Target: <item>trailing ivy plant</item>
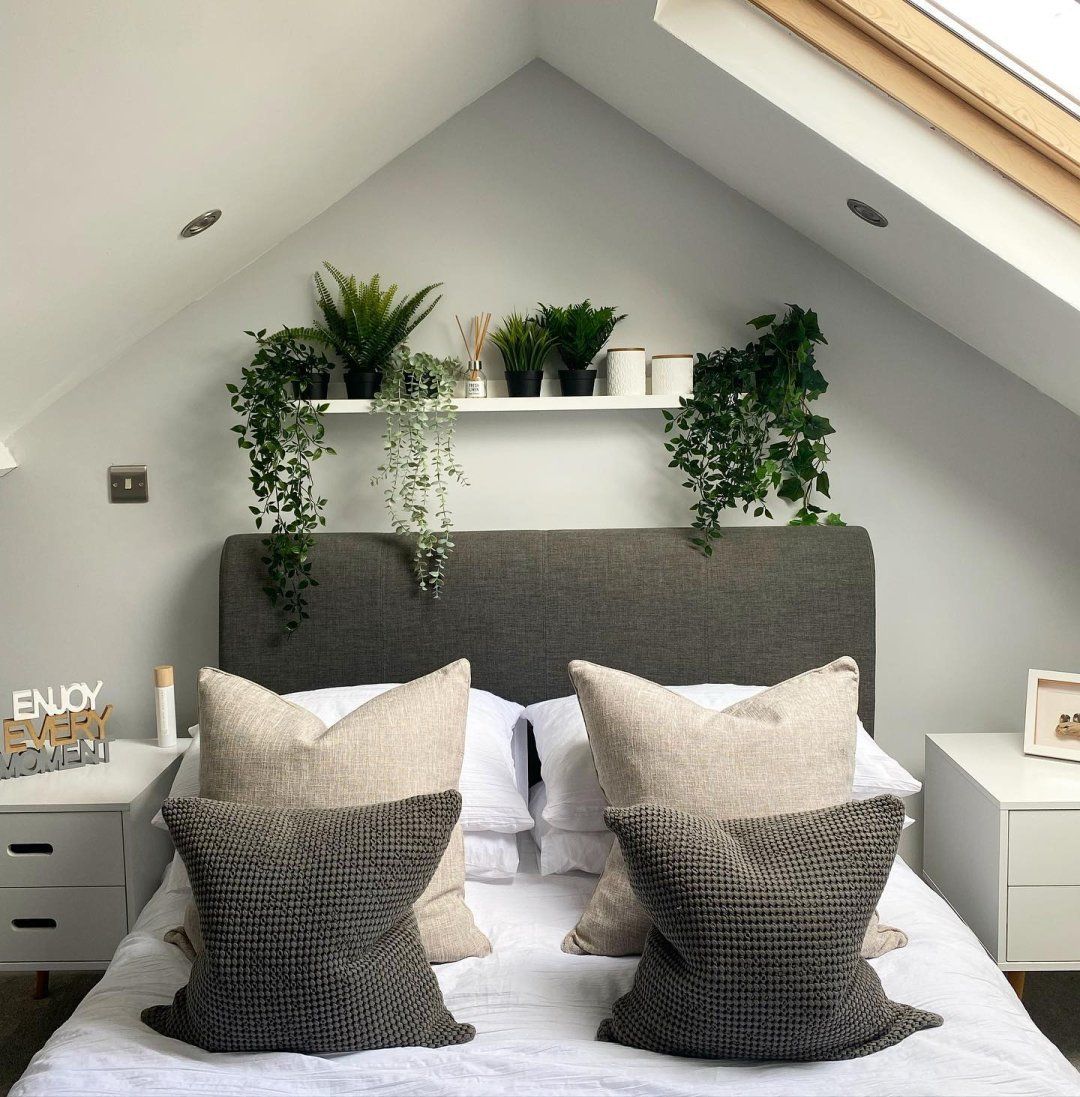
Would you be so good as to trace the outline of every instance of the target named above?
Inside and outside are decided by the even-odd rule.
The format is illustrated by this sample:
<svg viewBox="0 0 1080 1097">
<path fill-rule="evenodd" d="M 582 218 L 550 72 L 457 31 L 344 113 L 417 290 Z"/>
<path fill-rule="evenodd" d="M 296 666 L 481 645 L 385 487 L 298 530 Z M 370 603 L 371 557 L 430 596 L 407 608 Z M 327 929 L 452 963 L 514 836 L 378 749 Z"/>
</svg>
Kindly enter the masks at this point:
<svg viewBox="0 0 1080 1097">
<path fill-rule="evenodd" d="M 748 322 L 760 335 L 743 348 L 730 348 L 696 356 L 693 395 L 681 398 L 679 410 L 665 413 L 665 431 L 674 436 L 664 444 L 671 457 L 668 465 L 685 473 L 684 485 L 695 494 L 693 526 L 700 532 L 693 543 L 709 556 L 714 542 L 722 536 L 722 512 L 737 505 L 757 516 L 773 517 L 768 501 L 772 494 L 798 506 L 791 525 L 844 525 L 841 517 L 814 502 L 817 495 L 829 498 L 830 486 L 826 467 L 831 451 L 826 439 L 835 431 L 828 419 L 813 412 L 811 405 L 827 390 L 827 382 L 816 366 L 815 346 L 827 344 L 814 311 L 791 305 L 779 321 L 775 314 L 762 315 Z"/>
<path fill-rule="evenodd" d="M 384 498 L 395 533 L 415 537 L 414 571 L 421 590 L 430 591 L 436 599 L 442 592 L 448 559 L 453 549 L 451 515 L 447 499 L 450 482 L 468 483 L 454 450 L 454 429 L 457 412 L 453 399 L 455 384 L 462 370 L 459 361 L 453 357 L 441 359 L 426 353 L 411 353 L 406 345 L 399 346 L 387 364 L 382 385 L 375 397 L 375 410 L 385 415 L 384 458 L 372 480 L 373 487 L 385 483 Z"/>
<path fill-rule="evenodd" d="M 270 528 L 262 543 L 267 553 L 261 558 L 267 577 L 264 591 L 273 605 L 283 610 L 286 631 L 292 633 L 308 617 L 306 592 L 317 584 L 308 558 L 317 528 L 325 524 L 324 510 L 327 500 L 318 495 L 312 484 L 312 464 L 323 456 L 336 452 L 324 443 L 323 414 L 328 406 L 303 400 L 294 395 L 293 382 L 303 382 L 327 366 L 324 356 L 294 338 L 287 328 L 268 337 L 264 329 L 245 333 L 255 339 L 258 346 L 250 365 L 242 370 L 243 385 L 227 384 L 232 407 L 243 421 L 233 427 L 240 448 L 247 452 L 250 464 L 249 478 L 258 504 L 250 506 L 257 529 Z"/>
</svg>

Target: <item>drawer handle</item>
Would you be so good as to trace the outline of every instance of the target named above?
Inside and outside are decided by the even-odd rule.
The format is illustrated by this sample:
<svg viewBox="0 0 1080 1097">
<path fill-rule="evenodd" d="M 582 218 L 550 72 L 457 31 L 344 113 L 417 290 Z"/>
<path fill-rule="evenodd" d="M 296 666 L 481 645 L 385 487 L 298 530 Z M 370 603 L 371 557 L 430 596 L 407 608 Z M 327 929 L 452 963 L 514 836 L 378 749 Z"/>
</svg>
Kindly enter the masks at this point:
<svg viewBox="0 0 1080 1097">
<path fill-rule="evenodd" d="M 8 853 L 15 856 L 32 855 L 51 855 L 53 852 L 53 846 L 49 843 L 40 843 L 26 842 L 24 843 L 11 843 L 8 847 Z"/>
<path fill-rule="evenodd" d="M 13 918 L 11 924 L 14 929 L 54 929 L 58 926 L 56 920 L 52 918 L 34 918 Z"/>
</svg>

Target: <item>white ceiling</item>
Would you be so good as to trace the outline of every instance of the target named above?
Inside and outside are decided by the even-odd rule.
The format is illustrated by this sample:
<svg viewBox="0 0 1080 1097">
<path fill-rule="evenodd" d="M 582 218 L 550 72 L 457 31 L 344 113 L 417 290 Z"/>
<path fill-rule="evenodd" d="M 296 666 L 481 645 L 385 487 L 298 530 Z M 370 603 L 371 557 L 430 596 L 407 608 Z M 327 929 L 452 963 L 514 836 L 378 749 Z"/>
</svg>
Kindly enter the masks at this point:
<svg viewBox="0 0 1080 1097">
<path fill-rule="evenodd" d="M 530 0 L 181 0 L 0 0 L 0 142 L 5 163 L 0 192 L 3 208 L 2 356 L 0 360 L 0 441 L 139 338 L 306 223 L 391 159 L 536 56 Z M 213 206 L 225 210 L 221 223 L 201 237 L 180 241 L 177 233 L 188 220 Z"/>
<path fill-rule="evenodd" d="M 662 0 L 654 23 L 655 0 L 622 0 L 617 4 L 547 0 L 538 7 L 542 57 L 624 114 L 921 313 L 1080 414 L 1080 228 L 1017 187 L 931 127 L 740 0 Z M 865 200 L 890 217 L 888 229 L 875 229 L 854 218 L 845 206 L 848 196 Z"/>
<path fill-rule="evenodd" d="M 468 103 L 539 55 L 672 146 L 955 334 L 1080 413 L 1080 375 L 1071 356 L 1080 341 L 1080 231 L 737 0 L 667 0 L 654 23 L 655 0 L 304 0 L 186 0 L 182 5 L 129 0 L 0 0 L 3 178 L 3 255 L 0 441 L 153 328 L 289 235 Z M 852 194 L 884 209 L 893 225 L 881 232 L 856 221 L 843 206 Z M 177 239 L 186 220 L 215 205 L 226 211 L 218 227 L 193 241 Z"/>
</svg>

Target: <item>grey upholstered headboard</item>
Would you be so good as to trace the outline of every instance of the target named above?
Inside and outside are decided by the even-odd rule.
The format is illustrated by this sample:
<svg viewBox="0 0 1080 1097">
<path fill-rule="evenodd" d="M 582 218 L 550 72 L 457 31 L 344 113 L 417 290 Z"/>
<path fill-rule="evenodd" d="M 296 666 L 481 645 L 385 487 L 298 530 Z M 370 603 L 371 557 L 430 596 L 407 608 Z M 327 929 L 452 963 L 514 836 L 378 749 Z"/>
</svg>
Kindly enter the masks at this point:
<svg viewBox="0 0 1080 1097">
<path fill-rule="evenodd" d="M 582 658 L 636 673 L 665 684 L 728 682 L 769 685 L 845 654 L 855 657 L 861 670 L 860 714 L 872 734 L 874 717 L 875 627 L 874 562 L 868 534 L 861 528 L 740 527 L 728 529 L 709 559 L 690 546 L 688 530 L 626 529 L 457 533 L 444 596 L 437 601 L 415 589 L 406 543 L 395 536 L 369 533 L 318 535 L 311 560 L 319 585 L 311 591 L 310 620 L 290 637 L 264 595 L 260 535 L 231 536 L 224 544 L 220 575 L 220 668 L 283 693 L 338 685 L 409 680 L 462 656 L 471 660 L 474 685 L 524 704 L 572 692 L 565 667 L 570 659 Z"/>
</svg>

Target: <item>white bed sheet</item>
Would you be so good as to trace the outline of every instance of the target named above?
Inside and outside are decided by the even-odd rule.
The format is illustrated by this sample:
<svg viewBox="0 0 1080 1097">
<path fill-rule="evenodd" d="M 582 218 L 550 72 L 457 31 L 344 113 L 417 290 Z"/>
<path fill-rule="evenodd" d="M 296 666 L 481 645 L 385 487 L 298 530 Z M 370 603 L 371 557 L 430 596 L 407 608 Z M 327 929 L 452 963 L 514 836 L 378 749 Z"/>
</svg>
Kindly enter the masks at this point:
<svg viewBox="0 0 1080 1097">
<path fill-rule="evenodd" d="M 470 1044 L 441 1049 L 394 1049 L 325 1057 L 278 1053 L 211 1054 L 158 1035 L 139 1022 L 141 1008 L 168 1001 L 187 978 L 188 966 L 177 949 L 161 941 L 162 932 L 179 923 L 188 892 L 160 889 L 120 947 L 108 972 L 32 1062 L 10 1097 L 66 1097 L 77 1094 L 153 1097 L 259 1095 L 443 1094 L 484 1095 L 623 1095 L 669 1097 L 705 1094 L 875 1095 L 1080 1094 L 1080 1076 L 1036 1028 L 976 939 L 939 898 L 898 860 L 880 904 L 882 919 L 909 932 L 910 945 L 873 962 L 890 997 L 941 1013 L 944 1026 L 917 1034 L 888 1050 L 854 1061 L 822 1064 L 726 1063 L 680 1059 L 594 1041 L 593 1037 L 611 1002 L 629 988 L 637 959 L 568 956 L 558 950 L 595 884 L 595 877 L 519 875 L 510 883 L 467 882 L 467 899 L 493 945 L 493 955 L 436 968 L 449 1007 L 458 1019 L 475 1024 L 478 1035 Z"/>
</svg>

